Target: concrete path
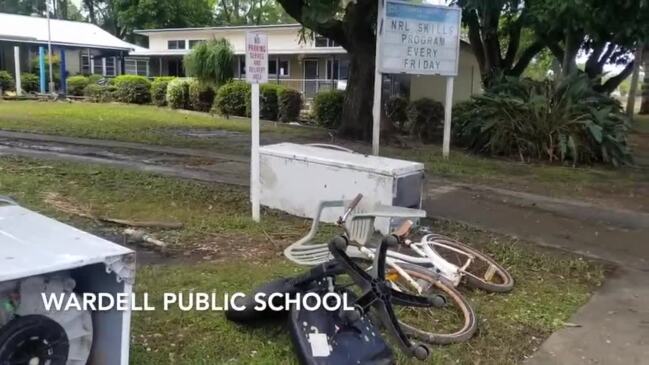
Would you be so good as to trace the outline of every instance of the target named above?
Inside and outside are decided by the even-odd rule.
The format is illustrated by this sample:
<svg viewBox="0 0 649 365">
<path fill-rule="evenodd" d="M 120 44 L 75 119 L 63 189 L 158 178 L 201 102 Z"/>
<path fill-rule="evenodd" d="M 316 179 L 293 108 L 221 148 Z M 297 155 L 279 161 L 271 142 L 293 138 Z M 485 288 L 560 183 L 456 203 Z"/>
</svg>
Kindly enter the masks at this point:
<svg viewBox="0 0 649 365">
<path fill-rule="evenodd" d="M 525 364 L 649 364 L 649 215 L 645 213 L 608 208 L 578 201 L 552 198 L 537 195 L 481 186 L 451 183 L 428 178 L 424 206 L 429 216 L 463 222 L 472 226 L 513 236 L 542 245 L 556 248 L 611 262 L 622 268 L 569 321 L 582 327 L 563 329 L 553 334 Z M 245 156 L 221 154 L 203 150 L 182 149 L 133 143 L 62 137 L 0 131 L 0 154 L 15 154 L 40 158 L 100 163 L 170 176 L 204 181 L 242 185 L 248 185 L 248 160 Z"/>
</svg>

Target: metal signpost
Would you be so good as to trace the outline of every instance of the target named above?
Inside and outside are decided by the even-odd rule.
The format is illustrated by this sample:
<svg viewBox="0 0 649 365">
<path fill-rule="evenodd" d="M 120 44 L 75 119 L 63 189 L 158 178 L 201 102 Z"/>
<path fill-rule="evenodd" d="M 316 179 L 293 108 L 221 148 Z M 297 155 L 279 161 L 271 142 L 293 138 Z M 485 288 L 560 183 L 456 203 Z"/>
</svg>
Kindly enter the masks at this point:
<svg viewBox="0 0 649 365">
<path fill-rule="evenodd" d="M 260 173 L 259 148 L 260 120 L 259 84 L 268 82 L 268 47 L 267 36 L 265 33 L 251 32 L 247 32 L 246 37 L 246 50 L 245 69 L 246 79 L 251 85 L 251 137 L 252 141 L 251 148 L 251 171 L 250 192 L 252 208 L 252 217 L 254 221 L 260 222 Z"/>
<path fill-rule="evenodd" d="M 381 73 L 400 73 L 420 75 L 438 75 L 447 77 L 446 88 L 443 151 L 444 157 L 448 157 L 450 148 L 451 114 L 453 95 L 453 81 L 458 72 L 461 8 L 435 5 L 415 4 L 393 0 L 379 0 L 379 6 L 376 62 L 377 66 L 375 81 L 373 118 L 374 118 L 373 145 L 373 153 L 378 155 L 379 145 L 381 93 Z"/>
</svg>

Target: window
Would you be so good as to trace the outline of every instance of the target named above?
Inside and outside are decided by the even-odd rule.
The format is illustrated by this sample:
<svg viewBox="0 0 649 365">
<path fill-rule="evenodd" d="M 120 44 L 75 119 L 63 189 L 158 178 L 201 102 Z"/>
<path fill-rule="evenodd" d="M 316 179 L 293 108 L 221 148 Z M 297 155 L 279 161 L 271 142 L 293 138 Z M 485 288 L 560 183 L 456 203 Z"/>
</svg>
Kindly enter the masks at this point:
<svg viewBox="0 0 649 365">
<path fill-rule="evenodd" d="M 241 77 L 245 77 L 246 72 L 245 61 L 245 57 L 240 57 L 239 60 L 239 76 Z"/>
<path fill-rule="evenodd" d="M 279 62 L 279 76 L 281 77 L 285 77 L 289 76 L 290 72 L 289 71 L 289 61 L 285 59 L 280 59 Z M 269 59 L 269 63 L 268 70 L 269 75 L 277 75 L 278 69 L 278 64 L 277 59 Z"/>
<path fill-rule="evenodd" d="M 124 61 L 125 73 L 128 74 L 144 76 L 148 76 L 147 71 L 148 59 L 125 58 Z"/>
<path fill-rule="evenodd" d="M 335 42 L 334 41 L 322 36 L 316 34 L 314 42 L 316 48 L 317 47 L 337 47 L 340 45 Z"/>
<path fill-rule="evenodd" d="M 83 75 L 87 75 L 91 74 L 90 62 L 90 58 L 88 54 L 81 54 L 81 72 Z"/>
<path fill-rule="evenodd" d="M 193 48 L 198 44 L 202 42 L 204 42 L 204 40 L 189 40 L 189 48 L 191 49 Z"/>
<path fill-rule="evenodd" d="M 168 49 L 185 49 L 185 40 L 169 40 L 168 43 Z"/>
<path fill-rule="evenodd" d="M 99 57 L 94 57 L 93 55 L 92 60 L 92 73 L 94 74 L 103 75 L 103 66 L 102 59 Z"/>
<path fill-rule="evenodd" d="M 328 79 L 341 80 L 345 80 L 348 78 L 349 70 L 349 60 L 342 60 L 334 59 L 336 60 L 327 59 L 326 77 Z"/>
<path fill-rule="evenodd" d="M 116 61 L 115 57 L 106 57 L 105 60 L 105 75 L 103 76 L 115 76 L 116 74 Z"/>
</svg>

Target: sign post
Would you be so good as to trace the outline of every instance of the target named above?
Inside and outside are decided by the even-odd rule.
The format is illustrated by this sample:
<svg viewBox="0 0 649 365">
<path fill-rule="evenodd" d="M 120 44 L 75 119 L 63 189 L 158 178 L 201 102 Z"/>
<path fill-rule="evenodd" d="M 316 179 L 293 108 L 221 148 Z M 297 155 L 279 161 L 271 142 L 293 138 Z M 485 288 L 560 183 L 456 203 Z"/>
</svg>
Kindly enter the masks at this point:
<svg viewBox="0 0 649 365">
<path fill-rule="evenodd" d="M 245 67 L 246 79 L 251 85 L 251 164 L 250 193 L 252 209 L 252 217 L 255 222 L 260 222 L 260 169 L 259 152 L 260 116 L 259 85 L 268 81 L 268 56 L 267 35 L 264 33 L 252 32 L 247 32 L 246 37 L 246 52 Z"/>
<path fill-rule="evenodd" d="M 453 81 L 458 72 L 460 33 L 461 9 L 456 7 L 422 4 L 414 4 L 396 0 L 385 0 L 385 5 L 382 10 L 383 20 L 378 22 L 377 67 L 380 73 L 427 75 L 437 75 L 446 77 L 446 91 L 443 151 L 444 157 L 448 157 L 450 149 L 451 116 L 453 96 Z M 380 122 L 376 120 L 381 116 L 374 113 L 374 121 L 373 146 L 376 145 L 375 155 L 378 153 L 378 142 Z M 377 96 L 375 87 L 375 110 L 380 104 L 380 88 Z"/>
</svg>

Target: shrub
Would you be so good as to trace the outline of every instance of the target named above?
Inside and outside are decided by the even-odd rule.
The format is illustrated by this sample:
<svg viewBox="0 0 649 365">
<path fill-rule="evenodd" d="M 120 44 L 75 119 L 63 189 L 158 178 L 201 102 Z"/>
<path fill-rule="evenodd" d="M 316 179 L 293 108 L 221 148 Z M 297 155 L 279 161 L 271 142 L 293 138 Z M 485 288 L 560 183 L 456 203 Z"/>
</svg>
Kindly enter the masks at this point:
<svg viewBox="0 0 649 365">
<path fill-rule="evenodd" d="M 408 102 L 407 98 L 400 96 L 391 96 L 385 104 L 385 109 L 386 115 L 389 121 L 397 128 L 402 131 L 405 131 L 405 128 L 407 120 L 407 114 Z"/>
<path fill-rule="evenodd" d="M 56 54 L 52 54 L 52 60 L 53 82 L 57 85 L 59 85 L 60 79 L 60 57 Z M 40 69 L 39 64 L 39 57 L 35 57 L 31 59 L 30 70 L 33 74 L 38 74 Z M 49 57 L 46 53 L 45 57 L 45 72 L 46 84 L 50 83 L 49 82 Z"/>
<path fill-rule="evenodd" d="M 13 75 L 6 71 L 0 70 L 0 89 L 1 89 L 6 92 L 7 91 L 11 91 L 15 89 L 15 82 L 13 76 Z"/>
<path fill-rule="evenodd" d="M 298 121 L 302 107 L 302 96 L 300 92 L 294 89 L 288 88 L 283 88 L 278 91 L 277 95 L 278 99 L 278 119 L 283 122 Z"/>
<path fill-rule="evenodd" d="M 168 82 L 167 88 L 166 99 L 168 106 L 174 109 L 189 109 L 189 82 L 187 79 L 177 78 Z"/>
<path fill-rule="evenodd" d="M 84 94 L 90 101 L 97 102 L 109 102 L 115 99 L 114 95 L 116 92 L 116 87 L 112 85 L 106 85 L 88 84 L 84 90 Z"/>
<path fill-rule="evenodd" d="M 78 76 L 73 76 L 67 79 L 67 90 L 68 94 L 76 96 L 82 96 L 84 93 L 84 89 L 88 86 L 89 82 L 87 77 L 80 75 L 76 75 Z"/>
<path fill-rule="evenodd" d="M 32 73 L 21 73 L 21 86 L 24 92 L 31 93 L 38 92 L 40 87 L 39 82 L 39 77 L 36 75 Z"/>
<path fill-rule="evenodd" d="M 118 101 L 127 103 L 144 104 L 151 102 L 151 90 L 150 92 L 151 85 L 150 81 L 144 76 L 132 75 L 120 75 L 113 79 L 112 83 L 116 88 L 115 97 Z"/>
<path fill-rule="evenodd" d="M 101 75 L 96 74 L 92 74 L 88 76 L 87 76 L 89 85 L 90 84 L 98 84 L 99 81 L 103 79 L 103 76 Z"/>
<path fill-rule="evenodd" d="M 456 142 L 476 152 L 492 155 L 514 156 L 523 160 L 540 159 L 551 161 L 571 161 L 573 165 L 601 161 L 617 166 L 632 163 L 627 140 L 629 123 L 618 101 L 593 90 L 591 82 L 584 73 L 576 73 L 565 78 L 557 85 L 547 82 L 513 79 L 507 79 L 484 94 L 473 97 L 470 106 L 462 107 L 454 117 Z"/>
<path fill-rule="evenodd" d="M 213 110 L 218 113 L 227 116 L 233 115 L 238 116 L 246 116 L 246 100 L 250 98 L 250 85 L 242 81 L 231 81 L 219 88 L 214 103 Z"/>
<path fill-rule="evenodd" d="M 441 136 L 443 132 L 444 107 L 442 103 L 429 98 L 422 98 L 415 101 L 411 102 L 407 109 L 407 123 L 406 127 L 408 132 L 411 136 L 418 137 L 421 141 L 430 142 Z"/>
<path fill-rule="evenodd" d="M 278 117 L 278 93 L 285 88 L 284 87 L 276 84 L 262 84 L 260 87 L 260 118 L 263 119 L 276 121 Z M 251 115 L 251 99 L 250 97 L 246 99 L 246 114 Z"/>
<path fill-rule="evenodd" d="M 222 38 L 220 39 L 214 39 L 200 43 L 193 47 L 190 53 L 184 56 L 183 63 L 188 76 L 196 77 L 200 81 L 205 84 L 213 86 L 220 86 L 232 79 L 234 67 L 234 54 L 233 49 L 228 40 Z"/>
<path fill-rule="evenodd" d="M 151 97 L 153 105 L 161 106 L 165 106 L 167 103 L 167 91 L 168 83 L 175 78 L 173 77 L 156 77 L 151 84 Z"/>
<path fill-rule="evenodd" d="M 215 96 L 214 89 L 210 86 L 200 82 L 197 80 L 192 80 L 189 84 L 188 90 L 189 100 L 189 105 L 191 109 L 198 111 L 205 112 L 209 112 L 213 103 Z"/>
<path fill-rule="evenodd" d="M 315 120 L 318 124 L 327 128 L 335 129 L 340 125 L 342 110 L 344 99 L 344 92 L 336 90 L 329 91 L 324 91 L 317 94 L 313 100 L 312 113 Z"/>
</svg>

